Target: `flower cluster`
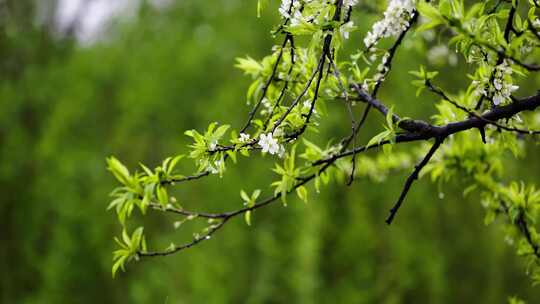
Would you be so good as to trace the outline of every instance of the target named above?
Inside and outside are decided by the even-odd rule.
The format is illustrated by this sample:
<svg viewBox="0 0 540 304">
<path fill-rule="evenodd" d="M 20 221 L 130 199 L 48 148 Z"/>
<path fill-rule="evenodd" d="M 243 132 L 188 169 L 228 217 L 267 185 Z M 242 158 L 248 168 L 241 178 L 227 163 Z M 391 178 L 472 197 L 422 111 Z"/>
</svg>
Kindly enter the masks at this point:
<svg viewBox="0 0 540 304">
<path fill-rule="evenodd" d="M 250 139 L 250 135 L 245 133 L 240 133 L 239 136 L 238 141 L 242 143 L 247 143 Z"/>
<path fill-rule="evenodd" d="M 364 78 L 361 87 L 365 92 L 369 92 L 370 86 L 373 86 L 379 83 L 384 81 L 386 76 L 389 71 L 389 67 L 390 53 L 386 52 L 382 55 L 380 63 L 376 66 L 376 72 L 372 78 Z M 378 57 L 376 53 L 372 53 L 372 54 L 369 58 L 369 62 L 373 63 L 377 61 Z"/>
<path fill-rule="evenodd" d="M 332 15 L 329 10 L 324 7 L 330 3 L 337 3 L 337 0 L 332 1 L 310 0 L 282 0 L 278 10 L 283 19 L 290 19 L 290 25 L 293 27 L 308 23 L 320 25 L 324 23 L 324 21 L 329 21 Z M 358 3 L 358 0 L 344 0 L 342 4 L 343 11 L 349 11 L 352 7 Z M 348 38 L 348 34 L 354 27 L 352 22 L 347 22 L 341 31 L 346 40 Z"/>
<path fill-rule="evenodd" d="M 224 170 L 223 164 L 224 164 L 222 160 L 216 160 L 214 163 L 209 165 L 207 169 L 211 174 L 216 174 L 220 173 L 220 169 L 223 167 Z"/>
<path fill-rule="evenodd" d="M 263 154 L 264 153 L 268 153 L 272 155 L 277 154 L 281 157 L 284 155 L 285 149 L 281 144 L 280 146 L 277 140 L 273 138 L 273 134 L 269 132 L 269 133 L 265 134 L 261 134 L 258 142 L 259 146 L 261 146 Z"/>
<path fill-rule="evenodd" d="M 409 26 L 409 20 L 415 9 L 415 0 L 391 0 L 384 14 L 384 18 L 374 24 L 371 31 L 366 36 L 364 40 L 365 45 L 369 49 L 375 45 L 379 39 L 387 37 L 393 37 L 397 36 Z"/>
<path fill-rule="evenodd" d="M 493 101 L 495 105 L 497 105 L 510 98 L 511 94 L 519 88 L 517 85 L 513 85 L 511 76 L 512 72 L 512 68 L 508 64 L 506 60 L 502 64 L 495 67 L 495 76 L 493 82 L 494 93 L 493 94 Z"/>
<path fill-rule="evenodd" d="M 279 10 L 280 15 L 284 18 L 291 18 L 291 12 L 292 12 L 299 8 L 301 5 L 299 0 L 293 1 L 295 0 L 282 0 Z"/>
<path fill-rule="evenodd" d="M 507 59 L 500 64 L 496 66 L 493 71 L 493 78 L 491 83 L 489 83 L 489 79 L 481 81 L 473 81 L 473 84 L 476 88 L 475 93 L 478 95 L 483 95 L 487 97 L 491 97 L 494 105 L 499 105 L 505 101 L 510 99 L 512 93 L 517 90 L 519 86 L 513 84 L 512 79 L 512 69 L 509 65 Z"/>
</svg>

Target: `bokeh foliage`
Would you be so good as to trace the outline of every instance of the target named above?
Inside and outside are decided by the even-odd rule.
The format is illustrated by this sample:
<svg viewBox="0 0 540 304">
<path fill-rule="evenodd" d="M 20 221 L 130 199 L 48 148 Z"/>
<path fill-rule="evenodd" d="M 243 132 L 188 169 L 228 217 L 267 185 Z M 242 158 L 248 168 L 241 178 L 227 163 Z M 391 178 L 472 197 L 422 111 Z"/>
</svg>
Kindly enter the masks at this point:
<svg viewBox="0 0 540 304">
<path fill-rule="evenodd" d="M 459 186 L 447 186 L 443 198 L 437 186 L 422 179 L 411 193 L 398 221 L 389 229 L 383 220 L 407 173 L 398 171 L 380 184 L 377 176 L 355 182 L 350 188 L 339 182 L 310 197 L 308 205 L 292 199 L 286 208 L 279 205 L 254 213 L 250 228 L 238 218 L 212 240 L 174 256 L 144 261 L 113 280 L 110 274 L 113 239 L 120 228 L 113 215 L 105 211 L 113 179 L 105 170 L 104 157 L 115 154 L 133 168 L 139 160 L 155 165 L 164 157 L 183 151 L 189 140 L 182 132 L 188 129 L 202 129 L 214 120 L 240 126 L 246 117 L 245 92 L 250 80 L 233 67 L 236 56 L 263 57 L 275 42 L 268 33 L 276 19 L 274 9 L 269 9 L 257 20 L 255 3 L 237 0 L 203 1 L 182 1 L 165 11 L 156 11 L 144 5 L 135 21 L 117 26 L 108 41 L 81 48 L 70 38 L 55 37 L 48 27 L 31 22 L 34 11 L 32 1 L 7 1 L 13 14 L 3 20 L 0 36 L 0 189 L 4 190 L 0 205 L 0 302 L 5 303 L 152 303 L 409 303 L 502 302 L 508 295 L 518 295 L 534 303 L 540 295 L 524 273 L 525 266 L 501 236 L 497 225 L 483 226 L 484 212 L 477 196 L 463 198 Z M 177 195 L 184 205 L 219 210 L 235 209 L 241 205 L 237 188 L 252 189 L 270 184 L 270 160 L 260 157 L 230 169 L 225 180 L 215 176 L 199 183 L 181 186 Z M 405 115 L 425 117 L 432 115 L 432 99 L 402 94 L 412 90 L 408 71 L 425 62 L 423 46 L 416 44 L 399 53 L 396 64 L 402 72 L 393 74 L 381 93 L 385 100 L 395 100 L 396 107 Z M 163 247 L 170 238 L 187 239 L 191 234 L 173 229 L 174 217 L 145 217 L 146 232 Z M 540 163 L 537 148 L 531 148 L 526 159 L 505 161 L 513 173 L 532 183 L 540 181 Z M 447 86 L 466 82 L 451 71 L 467 69 L 462 65 L 445 68 L 437 80 Z M 339 125 L 345 114 L 344 109 L 336 107 L 343 115 L 328 116 L 331 126 L 321 131 L 330 136 L 346 130 Z M 534 90 L 539 79 L 530 79 L 522 85 Z M 364 33 L 369 20 L 359 21 L 360 32 Z M 350 38 L 360 44 L 360 36 Z"/>
</svg>

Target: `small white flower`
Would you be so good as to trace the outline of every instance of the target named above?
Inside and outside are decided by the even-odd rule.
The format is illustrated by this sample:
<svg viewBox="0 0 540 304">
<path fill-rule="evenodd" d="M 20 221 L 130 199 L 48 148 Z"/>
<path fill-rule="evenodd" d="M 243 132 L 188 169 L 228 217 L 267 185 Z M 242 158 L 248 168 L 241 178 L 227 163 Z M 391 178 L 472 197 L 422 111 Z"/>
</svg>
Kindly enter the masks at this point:
<svg viewBox="0 0 540 304">
<path fill-rule="evenodd" d="M 381 59 L 381 63 L 384 64 L 386 64 L 390 58 L 390 53 L 388 52 L 386 52 Z"/>
<path fill-rule="evenodd" d="M 363 91 L 368 92 L 369 92 L 369 86 L 366 80 L 364 80 L 363 84 L 362 82 L 362 86 L 361 86 Z"/>
<path fill-rule="evenodd" d="M 339 30 L 340 30 L 340 34 L 342 35 L 344 39 L 349 39 L 349 34 L 355 27 L 353 21 L 349 21 L 341 26 Z"/>
<path fill-rule="evenodd" d="M 209 165 L 208 170 L 212 174 L 218 174 L 221 168 L 222 162 L 222 160 L 216 160 L 213 165 Z"/>
<path fill-rule="evenodd" d="M 499 91 L 501 90 L 503 85 L 502 81 L 503 80 L 499 78 L 495 78 L 493 82 L 493 84 L 496 90 Z"/>
<path fill-rule="evenodd" d="M 209 146 L 210 151 L 211 150 L 215 150 L 217 146 L 218 142 L 215 140 L 211 142 Z"/>
<path fill-rule="evenodd" d="M 374 24 L 370 32 L 365 36 L 364 43 L 366 47 L 370 48 L 376 44 L 379 39 L 386 37 L 396 37 L 409 26 L 409 20 L 415 9 L 415 0 L 390 0 L 390 1 L 384 13 L 384 18 Z"/>
<path fill-rule="evenodd" d="M 281 15 L 285 18 L 290 18 L 289 10 L 291 6 L 291 1 L 293 0 L 282 0 L 279 10 L 278 10 Z"/>
<path fill-rule="evenodd" d="M 479 80 L 476 80 L 472 82 L 473 87 L 475 87 L 474 94 L 478 96 L 483 95 L 491 99 L 494 105 L 499 105 L 511 99 L 511 94 L 519 88 L 518 86 L 512 83 L 512 69 L 508 61 L 506 60 L 494 67 L 492 74 L 493 79 L 491 80 L 486 76 Z"/>
<path fill-rule="evenodd" d="M 381 73 L 376 73 L 373 78 L 375 82 L 382 82 L 384 81 L 384 77 L 385 75 Z"/>
<path fill-rule="evenodd" d="M 307 18 L 303 16 L 302 12 L 300 10 L 296 10 L 298 11 L 295 11 L 293 16 L 291 19 L 291 24 L 292 26 L 296 26 L 306 22 L 308 22 Z"/>
<path fill-rule="evenodd" d="M 499 105 L 500 104 L 504 101 L 504 97 L 501 94 L 497 93 L 493 96 L 493 102 L 495 105 Z"/>
<path fill-rule="evenodd" d="M 238 141 L 244 143 L 249 141 L 250 139 L 250 135 L 245 133 L 240 133 L 240 137 L 239 137 Z"/>
<path fill-rule="evenodd" d="M 268 153 L 272 155 L 277 154 L 280 152 L 280 146 L 277 141 L 278 140 L 274 139 L 272 133 L 268 132 L 270 133 L 264 134 L 264 133 L 260 135 L 260 138 L 258 143 L 261 147 L 263 153 Z"/>
</svg>

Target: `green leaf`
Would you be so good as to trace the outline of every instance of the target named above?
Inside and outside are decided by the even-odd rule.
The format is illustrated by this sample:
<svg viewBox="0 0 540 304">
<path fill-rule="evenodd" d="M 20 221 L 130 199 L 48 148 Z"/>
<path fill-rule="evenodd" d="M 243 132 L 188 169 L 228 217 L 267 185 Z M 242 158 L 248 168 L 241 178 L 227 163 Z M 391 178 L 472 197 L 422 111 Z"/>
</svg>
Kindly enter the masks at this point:
<svg viewBox="0 0 540 304">
<path fill-rule="evenodd" d="M 127 261 L 128 256 L 122 256 L 115 261 L 112 267 L 112 278 L 115 278 L 118 269 L 123 269 L 121 270 L 125 271 L 124 266 L 126 259 Z"/>
<path fill-rule="evenodd" d="M 130 238 L 125 229 L 123 229 L 122 234 L 122 239 L 124 243 L 128 248 L 131 247 L 131 242 Z"/>
<path fill-rule="evenodd" d="M 125 185 L 129 185 L 131 181 L 129 171 L 119 160 L 112 156 L 106 159 L 108 166 L 108 170 L 111 171 L 118 181 Z"/>
<path fill-rule="evenodd" d="M 308 202 L 308 194 L 307 189 L 303 186 L 299 186 L 301 187 L 296 188 L 296 192 L 299 198 L 306 203 Z"/>
<path fill-rule="evenodd" d="M 222 125 L 216 129 L 214 133 L 213 131 L 212 138 L 214 140 L 218 140 L 223 137 L 223 136 L 227 130 L 228 130 L 230 126 L 228 125 Z"/>
<path fill-rule="evenodd" d="M 392 133 L 390 130 L 386 130 L 376 135 L 368 141 L 367 147 L 375 146 L 378 145 Z"/>
<path fill-rule="evenodd" d="M 246 213 L 245 211 L 244 217 L 245 221 L 248 226 L 251 226 L 251 211 L 247 211 Z"/>
<path fill-rule="evenodd" d="M 175 157 L 174 157 L 171 161 L 168 167 L 167 173 L 168 175 L 172 174 L 172 173 L 178 162 L 179 161 L 185 157 L 185 155 L 179 155 Z"/>
<path fill-rule="evenodd" d="M 168 197 L 166 188 L 161 185 L 158 185 L 156 189 L 156 192 L 157 198 L 161 205 L 166 206 L 164 205 L 168 204 Z"/>
<path fill-rule="evenodd" d="M 241 197 L 245 202 L 249 202 L 250 200 L 249 196 L 247 194 L 244 190 L 241 190 L 240 193 Z"/>
<path fill-rule="evenodd" d="M 256 189 L 253 193 L 251 197 L 251 201 L 255 202 L 256 200 L 260 195 L 261 191 L 260 189 Z"/>
<path fill-rule="evenodd" d="M 387 114 L 386 115 L 386 121 L 387 125 L 390 130 L 394 130 L 393 110 L 393 106 L 391 106 L 388 110 Z"/>
<path fill-rule="evenodd" d="M 247 74 L 254 76 L 256 76 L 263 71 L 264 67 L 262 64 L 252 58 L 248 56 L 245 58 L 237 58 L 237 63 L 235 66 L 243 71 Z"/>
</svg>

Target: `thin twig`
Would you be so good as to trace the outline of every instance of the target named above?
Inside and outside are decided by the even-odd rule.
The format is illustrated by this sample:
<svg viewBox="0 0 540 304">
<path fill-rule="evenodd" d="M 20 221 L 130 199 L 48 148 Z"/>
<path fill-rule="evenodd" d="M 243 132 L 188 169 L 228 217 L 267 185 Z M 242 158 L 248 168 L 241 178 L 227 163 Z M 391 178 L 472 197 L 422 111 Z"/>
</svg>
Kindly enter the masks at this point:
<svg viewBox="0 0 540 304">
<path fill-rule="evenodd" d="M 445 138 L 436 138 L 435 142 L 431 148 L 418 165 L 416 165 L 414 170 L 412 174 L 408 177 L 405 183 L 401 193 L 398 200 L 395 204 L 390 210 L 390 214 L 385 222 L 389 225 L 391 224 L 394 218 L 402 204 L 414 181 L 418 179 L 420 171 L 427 165 L 432 157 L 439 148 L 444 139 Z"/>
</svg>

